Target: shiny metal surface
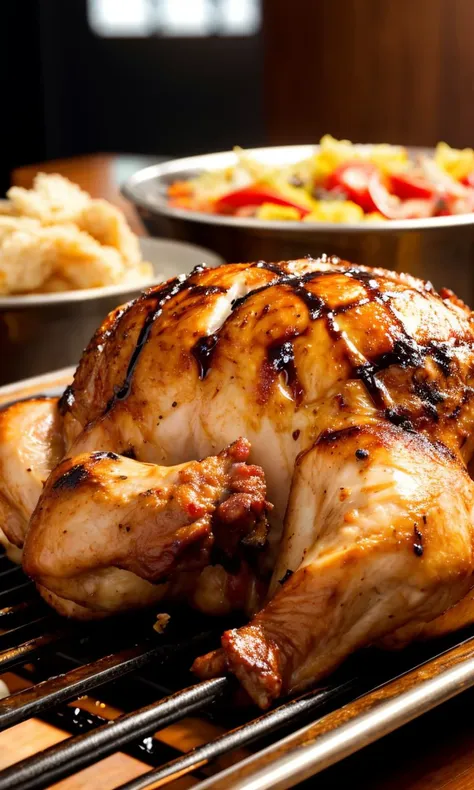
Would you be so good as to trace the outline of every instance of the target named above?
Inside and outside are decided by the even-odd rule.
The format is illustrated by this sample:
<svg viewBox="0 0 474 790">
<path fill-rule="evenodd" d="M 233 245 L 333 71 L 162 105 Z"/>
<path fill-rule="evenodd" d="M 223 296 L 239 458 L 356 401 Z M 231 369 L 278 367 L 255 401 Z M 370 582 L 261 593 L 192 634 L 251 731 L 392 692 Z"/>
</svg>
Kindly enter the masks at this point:
<svg viewBox="0 0 474 790">
<path fill-rule="evenodd" d="M 215 170 L 232 165 L 236 158 L 231 151 L 165 162 L 138 171 L 123 186 L 123 194 L 134 203 L 151 235 L 184 240 L 211 248 L 230 262 L 264 259 L 279 260 L 308 255 L 335 254 L 358 263 L 408 272 L 432 281 L 437 288 L 447 285 L 466 301 L 474 304 L 474 214 L 416 220 L 391 221 L 384 223 L 342 224 L 265 221 L 203 214 L 169 207 L 166 198 L 167 185 L 177 179 L 187 179 L 205 170 Z M 285 146 L 248 150 L 249 154 L 268 164 L 288 164 L 308 157 L 318 146 Z M 424 149 L 410 148 L 413 153 Z"/>
<path fill-rule="evenodd" d="M 459 646 L 403 675 L 290 735 L 267 748 L 198 785 L 199 790 L 285 790 L 316 774 L 416 718 L 474 685 L 474 639 L 472 638 Z"/>
<path fill-rule="evenodd" d="M 77 363 L 83 350 L 104 318 L 111 310 L 135 297 L 145 287 L 146 283 L 139 286 L 116 286 L 61 293 L 0 297 L 0 385 Z M 149 284 L 159 282 L 191 269 L 195 265 L 206 261 L 211 267 L 220 264 L 223 260 L 209 250 L 169 241 L 144 238 L 140 240 L 144 258 L 153 264 L 155 277 Z"/>
</svg>

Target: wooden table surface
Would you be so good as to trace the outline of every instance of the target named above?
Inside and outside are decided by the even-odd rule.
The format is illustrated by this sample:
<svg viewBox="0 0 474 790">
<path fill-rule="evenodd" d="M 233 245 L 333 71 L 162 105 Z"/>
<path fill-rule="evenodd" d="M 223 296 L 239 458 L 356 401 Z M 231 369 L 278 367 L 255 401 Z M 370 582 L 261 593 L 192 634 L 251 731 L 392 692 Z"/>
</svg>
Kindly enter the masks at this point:
<svg viewBox="0 0 474 790">
<path fill-rule="evenodd" d="M 341 788 L 362 788 L 369 790 L 474 790 L 474 718 L 471 714 L 471 706 L 474 702 L 474 690 L 471 690 L 350 758 L 306 783 L 304 787 L 322 790 L 337 790 Z M 149 158 L 97 155 L 20 168 L 12 174 L 12 183 L 29 186 L 36 171 L 59 172 L 71 178 L 96 197 L 103 197 L 124 207 L 129 220 L 137 232 L 144 232 L 133 210 L 120 195 L 119 186 L 129 173 L 150 162 Z M 147 766 L 125 754 L 118 753 L 54 786 L 59 790 L 110 790 L 147 770 Z M 0 734 L 0 769 L 24 757 L 67 737 L 66 733 L 34 718 Z M 214 728 L 197 720 L 188 720 L 184 728 L 177 725 L 162 732 L 158 737 L 184 750 L 217 734 Z M 182 790 L 196 783 L 191 777 L 183 777 L 167 786 L 177 790 Z M 22 680 L 10 674 L 7 679 L 12 689 L 21 687 Z M 33 383 L 23 391 L 29 394 L 36 388 Z M 108 709 L 107 715 L 116 716 L 119 712 Z"/>
</svg>

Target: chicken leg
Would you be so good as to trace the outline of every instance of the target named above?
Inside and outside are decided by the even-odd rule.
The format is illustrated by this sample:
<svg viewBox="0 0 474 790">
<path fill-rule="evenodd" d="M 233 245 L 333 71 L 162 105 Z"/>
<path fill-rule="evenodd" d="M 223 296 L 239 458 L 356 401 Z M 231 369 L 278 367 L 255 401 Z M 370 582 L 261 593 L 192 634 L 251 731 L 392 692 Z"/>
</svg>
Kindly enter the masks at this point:
<svg viewBox="0 0 474 790">
<path fill-rule="evenodd" d="M 264 709 L 279 695 L 299 691 L 333 671 L 351 652 L 410 622 L 420 623 L 436 617 L 463 597 L 473 585 L 474 528 L 472 523 L 473 485 L 461 462 L 446 447 L 383 422 L 354 426 L 334 432 L 324 431 L 314 446 L 298 457 L 291 489 L 282 544 L 269 595 L 271 599 L 247 626 L 224 633 L 220 652 L 198 659 L 193 668 L 202 678 L 227 670 L 233 671 L 253 699 Z"/>
<path fill-rule="evenodd" d="M 108 614 L 125 609 L 141 607 L 180 591 L 180 580 L 190 598 L 196 591 L 201 574 L 214 558 L 223 562 L 244 559 L 244 555 L 263 546 L 266 538 L 266 487 L 262 469 L 246 464 L 250 449 L 248 442 L 241 439 L 216 456 L 171 467 L 140 463 L 110 452 L 96 452 L 64 460 L 49 478 L 32 517 L 25 545 L 23 563 L 24 569 L 38 584 L 43 595 L 61 612 L 71 613 L 66 600 L 96 613 Z M 214 583 L 207 573 L 207 584 Z M 251 588 L 245 585 L 245 595 Z"/>
</svg>

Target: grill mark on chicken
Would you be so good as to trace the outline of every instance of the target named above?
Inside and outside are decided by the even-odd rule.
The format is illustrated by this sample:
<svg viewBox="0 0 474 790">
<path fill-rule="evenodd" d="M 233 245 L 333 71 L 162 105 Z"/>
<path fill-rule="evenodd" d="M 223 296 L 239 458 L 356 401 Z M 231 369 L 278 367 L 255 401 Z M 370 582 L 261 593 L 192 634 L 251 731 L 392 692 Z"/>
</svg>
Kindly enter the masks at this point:
<svg viewBox="0 0 474 790">
<path fill-rule="evenodd" d="M 275 275 L 269 282 L 248 292 L 231 303 L 230 312 L 219 328 L 197 340 L 190 351 L 197 364 L 199 380 L 203 380 L 211 369 L 222 331 L 233 314 L 246 303 L 249 298 L 275 286 L 288 287 L 306 307 L 310 320 L 324 319 L 329 335 L 341 348 L 352 369 L 352 376 L 362 382 L 374 405 L 384 417 L 396 425 L 412 430 L 413 426 L 407 414 L 395 407 L 378 375 L 392 365 L 404 368 L 423 366 L 425 357 L 431 355 L 445 375 L 450 375 L 454 349 L 449 343 L 431 343 L 421 347 L 407 332 L 402 321 L 392 307 L 391 300 L 399 292 L 382 290 L 381 283 L 391 279 L 378 272 L 371 272 L 350 264 L 341 264 L 339 260 L 324 256 L 319 260 L 335 265 L 332 269 L 295 274 L 288 270 L 289 263 L 268 263 L 260 260 L 247 268 L 263 269 Z M 386 310 L 402 335 L 395 341 L 392 349 L 376 358 L 362 361 L 337 322 L 338 316 L 366 305 L 375 301 Z M 174 279 L 159 291 L 155 287 L 144 293 L 137 301 L 158 299 L 158 303 L 146 317 L 130 359 L 124 383 L 116 388 L 106 407 L 104 415 L 108 413 L 117 401 L 125 400 L 130 392 L 135 367 L 155 321 L 162 313 L 164 304 L 184 289 L 196 294 L 224 293 L 227 289 L 216 286 L 203 286 L 190 282 L 191 278 L 205 270 L 206 266 L 197 266 L 187 277 Z M 293 345 L 294 340 L 305 333 L 307 329 L 273 341 L 262 364 L 258 389 L 262 405 L 267 401 L 273 384 L 281 372 L 297 405 L 303 401 L 304 391 L 299 380 Z M 342 275 L 360 282 L 365 293 L 353 301 L 330 307 L 323 298 L 308 288 L 308 284 L 324 277 L 332 277 Z M 434 420 L 438 419 L 436 404 L 426 400 L 425 416 Z M 66 391 L 60 404 L 63 410 L 70 408 L 74 400 L 73 393 Z M 419 288 L 413 288 L 420 293 L 432 293 L 427 286 Z"/>
<path fill-rule="evenodd" d="M 192 348 L 191 352 L 197 362 L 199 378 L 203 380 L 211 368 L 213 355 L 219 339 L 218 333 L 214 333 L 203 337 L 198 340 Z"/>
<path fill-rule="evenodd" d="M 280 267 L 281 266 L 276 263 L 267 262 L 262 260 L 252 264 L 251 268 L 264 269 L 280 276 L 284 276 L 288 273 Z"/>
<path fill-rule="evenodd" d="M 415 523 L 414 528 L 414 534 L 415 540 L 413 545 L 413 549 L 416 556 L 420 557 L 424 554 L 423 540 L 423 536 Z"/>
<path fill-rule="evenodd" d="M 303 388 L 298 378 L 294 354 L 294 348 L 292 340 L 286 340 L 286 341 L 274 343 L 267 348 L 267 359 L 264 361 L 261 373 L 260 398 L 261 403 L 265 403 L 269 395 L 270 389 L 279 374 L 283 374 L 285 383 L 289 388 L 292 394 L 293 399 L 298 405 L 301 403 L 304 393 Z"/>
<path fill-rule="evenodd" d="M 113 452 L 97 451 L 90 455 L 87 466 L 83 463 L 74 465 L 56 480 L 52 486 L 53 490 L 75 490 L 81 484 L 90 478 L 91 474 L 91 468 L 100 461 L 106 459 L 116 461 L 120 460 L 120 456 Z"/>
<path fill-rule="evenodd" d="M 415 393 L 419 398 L 426 415 L 427 416 L 437 422 L 439 418 L 437 406 L 445 400 L 445 394 L 440 392 L 436 382 L 427 380 L 418 380 L 414 380 L 413 388 Z"/>
<path fill-rule="evenodd" d="M 377 378 L 377 374 L 394 364 L 403 367 L 421 367 L 423 363 L 423 349 L 408 335 L 402 322 L 391 307 L 389 295 L 380 290 L 379 280 L 371 273 L 352 266 L 346 267 L 340 266 L 335 270 L 308 272 L 302 275 L 295 275 L 285 272 L 277 265 L 260 263 L 255 265 L 266 269 L 278 275 L 276 279 L 246 294 L 234 302 L 232 310 L 237 310 L 251 297 L 276 285 L 290 287 L 292 291 L 306 306 L 311 320 L 324 319 L 329 334 L 335 342 L 344 341 L 344 334 L 337 325 L 337 316 L 350 310 L 359 308 L 373 300 L 388 310 L 403 336 L 396 341 L 392 350 L 383 354 L 376 360 L 368 361 L 362 365 L 354 364 L 351 351 L 346 344 L 346 350 L 353 367 L 353 375 L 361 380 L 376 407 L 381 410 L 386 410 L 386 417 L 395 424 L 405 426 L 408 430 L 412 427 L 406 417 L 389 407 L 385 399 L 385 389 Z M 357 280 L 364 286 L 365 296 L 343 305 L 331 308 L 322 297 L 305 288 L 308 283 L 326 276 L 333 276 L 339 273 Z M 280 344 L 280 356 L 275 366 L 274 345 L 267 350 L 267 359 L 262 368 L 262 391 L 266 400 L 272 380 L 271 371 L 283 372 L 287 383 L 292 391 L 296 402 L 300 403 L 303 396 L 303 389 L 298 379 L 297 370 L 294 361 L 294 353 L 290 350 L 289 341 Z M 212 344 L 213 351 L 218 341 L 218 337 Z"/>
<path fill-rule="evenodd" d="M 52 487 L 55 490 L 63 490 L 67 489 L 71 490 L 75 490 L 78 486 L 89 478 L 90 474 L 89 470 L 82 464 L 77 464 L 72 467 L 55 481 Z"/>
<path fill-rule="evenodd" d="M 58 408 L 61 415 L 64 416 L 67 411 L 71 409 L 74 404 L 75 400 L 74 393 L 72 385 L 68 385 L 64 391 L 58 402 Z"/>
<path fill-rule="evenodd" d="M 191 278 L 204 270 L 203 266 L 197 267 L 187 276 L 182 275 L 172 280 L 156 293 L 156 290 L 145 292 L 137 301 L 146 301 L 150 299 L 157 299 L 156 304 L 147 315 L 139 333 L 136 344 L 129 361 L 124 381 L 120 387 L 116 390 L 106 406 L 105 415 L 111 410 L 117 401 L 126 400 L 130 394 L 134 372 L 142 352 L 149 338 L 151 330 L 155 322 L 162 314 L 165 304 L 181 292 L 185 290 L 192 290 L 193 294 L 207 296 L 219 293 L 225 293 L 226 289 L 220 286 L 204 286 L 190 282 Z"/>
<path fill-rule="evenodd" d="M 446 377 L 450 375 L 452 363 L 454 355 L 454 346 L 446 343 L 439 343 L 432 341 L 427 347 L 434 361 Z"/>
</svg>

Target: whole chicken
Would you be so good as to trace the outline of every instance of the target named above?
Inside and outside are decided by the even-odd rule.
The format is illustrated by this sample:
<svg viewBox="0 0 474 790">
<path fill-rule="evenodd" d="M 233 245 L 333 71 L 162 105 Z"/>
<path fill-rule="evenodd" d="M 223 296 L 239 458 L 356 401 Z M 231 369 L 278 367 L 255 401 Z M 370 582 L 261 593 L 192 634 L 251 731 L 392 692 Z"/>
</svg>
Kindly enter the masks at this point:
<svg viewBox="0 0 474 790">
<path fill-rule="evenodd" d="M 354 265 L 324 256 L 320 259 L 203 267 L 151 290 L 109 315 L 92 340 L 59 406 L 49 401 L 49 420 L 60 420 L 66 458 L 49 477 L 28 525 L 33 493 L 14 489 L 16 472 L 2 473 L 2 456 L 17 454 L 15 464 L 30 463 L 5 441 L 0 450 L 0 499 L 5 537 L 16 546 L 21 523 L 25 533 L 24 566 L 53 604 L 77 617 L 147 603 L 163 595 L 183 597 L 208 612 L 243 608 L 254 615 L 247 626 L 224 633 L 220 650 L 196 660 L 194 669 L 202 678 L 232 671 L 255 702 L 264 708 L 281 695 L 298 691 L 328 674 L 355 649 L 373 642 L 392 647 L 474 621 L 474 489 L 467 467 L 474 453 L 474 325 L 470 311 L 449 291 L 435 292 L 431 285 L 407 275 Z M 186 511 L 188 474 L 201 509 L 193 517 Z M 191 549 L 181 551 L 179 535 L 190 533 Z M 15 415 L 2 414 L 13 436 Z M 59 460 L 54 452 L 46 453 L 51 470 Z M 65 484 L 70 474 L 81 477 L 78 485 Z M 109 537 L 123 531 L 112 547 Z M 207 528 L 200 529 L 204 508 Z"/>
</svg>

